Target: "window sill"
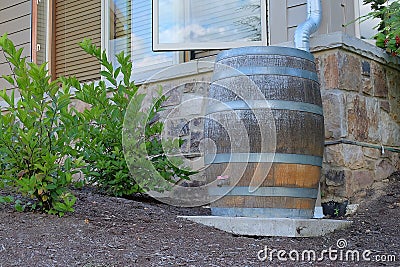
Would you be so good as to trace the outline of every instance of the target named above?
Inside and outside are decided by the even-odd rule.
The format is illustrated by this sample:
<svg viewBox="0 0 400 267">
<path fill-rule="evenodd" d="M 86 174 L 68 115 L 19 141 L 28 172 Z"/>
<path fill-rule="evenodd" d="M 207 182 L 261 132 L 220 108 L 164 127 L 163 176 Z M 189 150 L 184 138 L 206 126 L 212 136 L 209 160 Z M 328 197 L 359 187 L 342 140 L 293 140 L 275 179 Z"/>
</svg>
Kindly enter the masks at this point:
<svg viewBox="0 0 400 267">
<path fill-rule="evenodd" d="M 158 82 L 172 79 L 181 78 L 194 75 L 205 73 L 212 72 L 214 67 L 215 56 L 211 56 L 209 57 L 200 59 L 192 60 L 191 61 L 157 69 L 133 74 L 133 79 L 137 85 L 141 85 L 141 84 Z"/>
</svg>

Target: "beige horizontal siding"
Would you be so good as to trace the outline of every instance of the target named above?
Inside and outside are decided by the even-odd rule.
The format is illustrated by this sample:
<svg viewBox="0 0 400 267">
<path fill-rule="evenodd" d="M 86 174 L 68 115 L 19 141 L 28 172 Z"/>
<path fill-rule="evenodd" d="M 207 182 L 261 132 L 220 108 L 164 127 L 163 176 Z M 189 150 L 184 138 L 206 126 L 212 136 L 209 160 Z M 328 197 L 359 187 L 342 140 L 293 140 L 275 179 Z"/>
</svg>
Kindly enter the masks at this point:
<svg viewBox="0 0 400 267">
<path fill-rule="evenodd" d="M 8 34 L 8 38 L 13 41 L 16 46 L 20 46 L 22 45 L 29 44 L 30 42 L 31 32 L 29 28 L 16 32 L 15 32 Z M 30 46 L 30 44 L 28 47 L 24 46 L 24 50 L 28 49 L 27 50 L 29 51 L 23 51 L 26 52 L 25 56 L 28 55 L 30 55 L 30 50 L 29 52 Z"/>
<path fill-rule="evenodd" d="M 55 42 L 54 46 L 56 59 L 54 64 L 56 77 L 74 75 L 82 82 L 99 79 L 100 65 L 95 58 L 87 54 L 79 47 L 79 43 L 85 38 L 91 39 L 94 44 L 100 47 L 101 43 L 101 0 L 75 1 L 69 0 L 56 0 L 55 15 L 56 13 L 55 24 L 56 31 L 55 34 Z"/>
<path fill-rule="evenodd" d="M 287 2 L 287 6 L 290 7 L 288 8 L 300 5 L 303 5 L 307 2 L 304 0 L 288 0 Z"/>
<path fill-rule="evenodd" d="M 31 7 L 31 1 L 27 0 L 0 0 L 0 35 L 3 35 L 4 33 L 8 33 L 9 38 L 13 41 L 16 46 L 22 46 L 30 43 Z M 4 62 L 4 56 L 2 59 L 0 56 L 0 64 Z M 30 46 L 28 47 L 24 46 L 26 50 L 30 50 Z M 30 51 L 24 51 L 29 53 L 24 54 L 30 56 Z"/>
<path fill-rule="evenodd" d="M 269 20 L 270 42 L 273 45 L 289 41 L 293 41 L 296 27 L 306 19 L 306 0 L 282 0 L 278 1 L 269 1 Z M 355 35 L 355 26 L 351 25 L 348 27 L 341 26 L 347 24 L 355 18 L 354 0 L 327 0 L 322 2 L 322 9 L 323 13 L 321 25 L 317 33 L 315 34 L 326 34 L 341 31 L 351 35 Z"/>
<path fill-rule="evenodd" d="M 32 1 L 30 0 L 1 0 L 0 3 L 0 10 L 8 9 L 9 8 L 20 5 L 25 3 L 29 3 Z"/>
<path fill-rule="evenodd" d="M 0 22 L 1 36 L 5 33 L 11 34 L 17 32 L 22 31 L 28 29 L 30 30 L 30 14 L 27 14 L 22 16 L 11 19 L 13 20 L 8 20 L 1 23 Z M 27 40 L 28 42 L 31 40 Z"/>
<path fill-rule="evenodd" d="M 3 22 L 11 21 L 16 18 L 19 17 L 23 16 L 30 15 L 31 7 L 30 2 L 23 2 L 19 4 L 8 7 L 10 8 L 0 9 L 0 23 L 5 23 Z"/>
<path fill-rule="evenodd" d="M 26 57 L 30 60 L 31 53 L 30 49 L 31 35 L 31 0 L 0 0 L 0 35 L 7 33 L 10 40 L 12 40 L 17 49 L 23 48 L 22 56 Z M 10 75 L 12 71 L 3 54 L 4 53 L 0 53 L 0 77 L 3 75 Z M 10 95 L 13 88 L 4 78 L 0 78 L 0 90 L 8 89 L 7 93 Z M 16 92 L 16 97 L 18 97 L 18 92 Z"/>
<path fill-rule="evenodd" d="M 95 14 L 99 15 L 101 14 L 97 14 L 97 7 L 90 7 L 89 5 L 88 9 L 84 10 L 78 10 L 80 9 L 74 10 L 67 10 L 59 11 L 59 9 L 56 13 L 56 17 L 57 21 L 61 19 L 61 20 L 65 20 L 63 19 L 68 18 L 68 21 L 71 22 L 78 21 L 82 21 L 82 17 L 86 17 L 86 21 L 94 17 Z"/>
<path fill-rule="evenodd" d="M 306 4 L 301 4 L 303 5 L 291 6 L 293 7 L 288 7 L 287 12 L 287 26 L 288 28 L 293 27 L 295 27 L 305 21 L 307 16 L 306 15 L 307 13 Z"/>
<path fill-rule="evenodd" d="M 28 43 L 24 44 L 16 45 L 16 49 L 18 49 L 23 48 L 22 57 L 29 57 L 30 55 L 30 43 Z M 3 53 L 1 51 L 0 56 L 0 64 L 6 63 L 6 60 Z M 0 72 L 0 74 L 5 74 L 1 72 Z"/>
</svg>

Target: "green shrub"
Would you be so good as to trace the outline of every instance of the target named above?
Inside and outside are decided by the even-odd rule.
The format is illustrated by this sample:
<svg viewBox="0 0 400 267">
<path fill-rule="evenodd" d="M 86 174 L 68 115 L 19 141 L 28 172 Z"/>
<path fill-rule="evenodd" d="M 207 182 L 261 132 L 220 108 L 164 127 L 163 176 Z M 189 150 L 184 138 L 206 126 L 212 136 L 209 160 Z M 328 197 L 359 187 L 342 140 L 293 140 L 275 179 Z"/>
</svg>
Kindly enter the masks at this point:
<svg viewBox="0 0 400 267">
<path fill-rule="evenodd" d="M 394 57 L 400 54 L 400 1 L 395 1 L 390 4 L 389 5 L 387 0 L 364 0 L 364 3 L 371 3 L 372 11 L 368 14 L 360 19 L 364 21 L 371 18 L 376 18 L 380 19 L 380 23 L 377 26 L 378 33 L 374 37 L 376 40 L 376 45 L 384 49 L 389 53 L 391 53 Z"/>
<path fill-rule="evenodd" d="M 79 140 L 76 144 L 76 152 L 82 157 L 86 164 L 82 170 L 88 182 L 96 185 L 109 194 L 117 196 L 129 195 L 147 190 L 164 190 L 167 183 L 161 186 L 160 181 L 154 182 L 148 174 L 150 170 L 154 168 L 160 172 L 164 180 L 171 181 L 173 177 L 177 177 L 187 179 L 191 172 L 178 169 L 179 163 L 167 160 L 159 137 L 163 126 L 162 122 L 148 124 L 147 121 L 152 121 L 161 109 L 161 103 L 167 99 L 161 96 L 153 101 L 154 107 L 149 114 L 140 111 L 145 95 L 138 93 L 138 88 L 131 79 L 132 63 L 129 56 L 125 56 L 123 52 L 116 56 L 119 66 L 115 68 L 108 60 L 105 52 L 93 45 L 90 40 L 84 40 L 80 45 L 85 51 L 99 60 L 104 70 L 99 73 L 104 77 L 103 81 L 81 84 L 74 78 L 62 78 L 63 82 L 76 88 L 76 98 L 89 105 L 88 109 L 77 113 L 79 120 Z M 130 162 L 136 166 L 129 169 L 124 156 L 124 148 L 122 140 L 123 125 L 127 109 L 130 102 L 137 109 L 129 111 L 130 123 L 134 123 L 137 136 L 134 138 L 135 144 L 130 144 L 130 151 L 129 156 Z M 145 125 L 146 130 L 144 135 L 139 129 L 141 125 Z M 143 181 L 140 177 L 146 177 Z"/>
<path fill-rule="evenodd" d="M 0 40 L 0 45 L 13 71 L 12 75 L 3 77 L 16 89 L 11 91 L 10 97 L 5 89 L 0 96 L 9 106 L 0 116 L 1 129 L 0 134 L 0 186 L 13 188 L 32 200 L 24 200 L 1 196 L 0 203 L 14 202 L 16 210 L 37 209 L 62 216 L 66 212 L 72 211 L 76 199 L 68 189 L 72 182 L 72 175 L 81 170 L 88 182 L 98 186 L 109 194 L 120 196 L 151 190 L 162 191 L 170 187 L 170 183 L 180 179 L 188 179 L 192 172 L 182 167 L 182 162 L 179 158 L 167 157 L 167 153 L 177 153 L 182 142 L 180 139 L 172 140 L 161 140 L 163 123 L 156 120 L 157 114 L 162 111 L 161 107 L 166 98 L 160 94 L 158 98 L 154 98 L 150 111 L 145 113 L 141 109 L 146 94 L 138 93 L 138 89 L 131 80 L 132 64 L 129 57 L 122 53 L 116 56 L 120 66 L 115 69 L 107 59 L 106 54 L 93 45 L 90 40 L 85 40 L 80 44 L 84 50 L 99 60 L 104 69 L 100 74 L 104 77 L 103 81 L 81 84 L 75 77 L 62 77 L 52 82 L 45 65 L 38 66 L 21 57 L 22 49 L 17 50 L 5 34 Z M 73 97 L 87 104 L 89 108 L 79 112 L 70 105 Z M 124 126 L 130 127 L 128 132 L 123 126 L 126 120 L 130 121 Z M 22 96 L 18 99 L 16 92 Z M 123 133 L 126 138 L 123 143 Z M 73 86 L 74 96 L 71 92 Z"/>
<path fill-rule="evenodd" d="M 12 70 L 12 74 L 4 77 L 13 88 L 10 97 L 5 90 L 0 93 L 0 98 L 8 104 L 8 109 L 0 114 L 0 149 L 1 161 L 0 185 L 15 188 L 18 192 L 31 199 L 31 201 L 16 201 L 15 209 L 22 210 L 26 208 L 43 210 L 48 213 L 62 215 L 66 212 L 72 211 L 76 199 L 67 188 L 72 183 L 72 177 L 80 163 L 80 158 L 76 159 L 71 145 L 77 133 L 76 124 L 76 119 L 73 115 L 73 111 L 69 109 L 71 95 L 69 86 L 63 84 L 60 88 L 58 80 L 51 82 L 45 64 L 39 66 L 33 63 L 27 63 L 25 58 L 21 57 L 22 49 L 17 50 L 12 42 L 8 39 L 6 34 L 0 38 L 0 46 Z M 1 198 L 2 202 L 9 202 L 12 198 Z M 15 93 L 20 92 L 19 100 Z"/>
<path fill-rule="evenodd" d="M 138 117 L 137 103 L 133 100 L 127 108 L 127 112 L 125 118 L 123 133 L 123 141 L 125 156 L 131 173 L 142 189 L 162 192 L 166 190 L 170 190 L 172 185 L 181 180 L 189 180 L 191 175 L 197 173 L 190 170 L 184 163 L 180 156 L 180 151 L 183 141 L 179 138 L 166 138 L 161 136 L 164 127 L 164 123 L 156 119 L 158 113 L 163 111 L 162 106 L 163 102 L 167 100 L 165 96 L 161 96 L 161 91 L 160 89 L 158 101 L 154 99 L 146 115 L 145 119 L 141 122 L 131 117 Z M 145 140 L 143 145 L 141 140 Z"/>
</svg>

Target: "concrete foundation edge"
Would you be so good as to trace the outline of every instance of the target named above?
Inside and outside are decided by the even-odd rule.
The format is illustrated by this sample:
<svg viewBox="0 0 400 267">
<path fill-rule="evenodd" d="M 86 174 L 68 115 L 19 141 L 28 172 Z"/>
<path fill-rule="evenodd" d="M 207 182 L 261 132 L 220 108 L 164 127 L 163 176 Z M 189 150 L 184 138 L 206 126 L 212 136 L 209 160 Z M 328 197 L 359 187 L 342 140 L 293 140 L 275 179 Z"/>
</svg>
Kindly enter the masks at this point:
<svg viewBox="0 0 400 267">
<path fill-rule="evenodd" d="M 280 218 L 263 218 L 241 217 L 204 216 L 178 216 L 178 217 L 208 226 L 214 227 L 232 234 L 248 236 L 271 236 L 294 237 L 309 237 L 322 236 L 337 230 L 343 229 L 351 225 L 352 221 L 344 220 L 320 219 L 302 219 Z"/>
</svg>

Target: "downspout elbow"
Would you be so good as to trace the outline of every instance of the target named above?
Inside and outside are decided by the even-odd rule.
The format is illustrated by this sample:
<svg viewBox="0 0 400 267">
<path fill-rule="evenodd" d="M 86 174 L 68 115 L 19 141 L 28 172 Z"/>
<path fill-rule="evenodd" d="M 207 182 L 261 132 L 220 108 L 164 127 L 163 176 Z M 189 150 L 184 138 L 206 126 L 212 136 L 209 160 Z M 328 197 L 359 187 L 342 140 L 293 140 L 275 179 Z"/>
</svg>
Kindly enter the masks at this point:
<svg viewBox="0 0 400 267">
<path fill-rule="evenodd" d="M 307 0 L 307 20 L 300 24 L 296 29 L 294 39 L 296 49 L 297 48 L 309 52 L 310 50 L 310 36 L 317 31 L 320 26 L 322 19 L 322 9 L 321 0 Z"/>
</svg>

